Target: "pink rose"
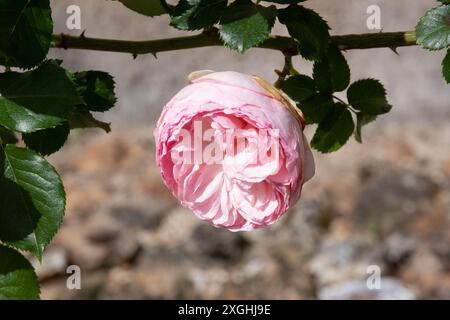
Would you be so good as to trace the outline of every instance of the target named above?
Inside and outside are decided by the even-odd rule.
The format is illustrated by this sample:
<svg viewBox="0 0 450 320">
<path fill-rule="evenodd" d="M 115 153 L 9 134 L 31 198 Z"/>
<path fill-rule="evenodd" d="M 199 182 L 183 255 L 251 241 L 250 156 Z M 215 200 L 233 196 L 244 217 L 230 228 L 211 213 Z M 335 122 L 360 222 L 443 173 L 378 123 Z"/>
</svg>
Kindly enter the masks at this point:
<svg viewBox="0 0 450 320">
<path fill-rule="evenodd" d="M 235 72 L 217 72 L 201 71 L 189 75 L 190 84 L 177 93 L 165 107 L 154 131 L 157 149 L 156 156 L 165 184 L 180 201 L 182 205 L 192 210 L 200 219 L 208 221 L 214 225 L 234 231 L 251 230 L 269 225 L 277 221 L 288 208 L 296 203 L 300 196 L 302 185 L 314 175 L 315 166 L 311 151 L 303 133 L 304 121 L 301 112 L 289 98 L 265 81 L 257 77 Z"/>
</svg>

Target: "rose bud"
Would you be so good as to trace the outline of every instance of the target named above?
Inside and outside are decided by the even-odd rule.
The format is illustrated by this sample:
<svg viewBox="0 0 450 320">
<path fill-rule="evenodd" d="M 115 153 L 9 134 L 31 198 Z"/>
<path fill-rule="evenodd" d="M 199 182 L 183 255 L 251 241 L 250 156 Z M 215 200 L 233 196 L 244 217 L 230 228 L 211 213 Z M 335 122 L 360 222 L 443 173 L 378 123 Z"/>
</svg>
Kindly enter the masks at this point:
<svg viewBox="0 0 450 320">
<path fill-rule="evenodd" d="M 198 71 L 189 76 L 189 84 L 174 96 L 164 108 L 154 133 L 156 142 L 156 160 L 166 185 L 182 205 L 192 210 L 200 219 L 208 221 L 215 226 L 235 231 L 251 230 L 270 225 L 279 219 L 299 198 L 303 184 L 313 177 L 315 168 L 313 157 L 307 141 L 303 133 L 304 123 L 303 115 L 289 98 L 270 84 L 258 77 L 235 72 Z"/>
</svg>

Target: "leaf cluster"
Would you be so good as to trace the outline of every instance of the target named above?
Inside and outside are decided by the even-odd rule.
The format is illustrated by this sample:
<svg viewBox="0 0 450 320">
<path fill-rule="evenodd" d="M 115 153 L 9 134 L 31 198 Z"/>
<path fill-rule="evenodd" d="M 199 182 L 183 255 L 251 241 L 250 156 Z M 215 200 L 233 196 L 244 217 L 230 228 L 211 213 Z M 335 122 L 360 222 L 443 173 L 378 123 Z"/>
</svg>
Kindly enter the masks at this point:
<svg viewBox="0 0 450 320">
<path fill-rule="evenodd" d="M 49 0 L 1 0 L 0 5 L 0 64 L 6 69 L 0 75 L 0 299 L 38 299 L 40 293 L 38 281 L 32 266 L 22 255 L 21 251 L 29 251 L 42 261 L 44 250 L 59 229 L 65 213 L 66 196 L 61 178 L 45 157 L 59 150 L 66 142 L 72 129 L 91 127 L 98 127 L 110 131 L 109 124 L 94 119 L 94 112 L 104 112 L 113 107 L 116 101 L 114 80 L 108 73 L 97 71 L 71 72 L 62 66 L 62 61 L 47 59 L 52 37 L 53 25 Z"/>
</svg>

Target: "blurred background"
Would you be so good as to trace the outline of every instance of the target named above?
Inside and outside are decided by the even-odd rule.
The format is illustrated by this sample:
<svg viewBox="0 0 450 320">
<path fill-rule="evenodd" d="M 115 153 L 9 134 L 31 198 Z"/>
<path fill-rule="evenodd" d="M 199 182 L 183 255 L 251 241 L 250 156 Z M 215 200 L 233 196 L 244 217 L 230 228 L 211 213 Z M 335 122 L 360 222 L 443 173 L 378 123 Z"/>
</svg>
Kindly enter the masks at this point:
<svg viewBox="0 0 450 320">
<path fill-rule="evenodd" d="M 302 200 L 274 226 L 248 233 L 233 233 L 215 228 L 198 220 L 191 212 L 180 207 L 163 185 L 154 161 L 153 127 L 164 105 L 186 82 L 186 75 L 198 69 L 233 70 L 259 75 L 272 82 L 277 79 L 273 69 L 282 69 L 283 58 L 280 53 L 261 49 L 250 49 L 244 56 L 219 46 L 158 54 L 157 60 L 151 54 L 135 58 L 127 54 L 53 49 L 51 56 L 64 59 L 64 65 L 74 71 L 93 69 L 108 71 L 116 78 L 119 101 L 116 108 L 100 117 L 112 124 L 113 133 L 107 134 L 98 130 L 73 132 L 67 145 L 50 159 L 62 175 L 68 196 L 67 211 L 63 226 L 38 269 L 44 299 L 132 299 L 173 298 L 209 299 L 344 299 L 357 298 L 378 299 L 401 298 L 450 299 L 450 102 L 450 91 L 441 76 L 441 63 L 444 52 L 429 53 L 417 47 L 398 48 L 398 56 L 388 49 L 356 50 L 345 53 L 352 70 L 352 80 L 370 77 L 381 79 L 386 88 L 394 110 L 366 128 L 362 145 L 353 141 L 334 154 L 324 155 L 315 152 L 317 166 L 315 178 L 304 187 Z M 55 31 L 79 35 L 82 30 L 66 30 L 66 7 L 74 3 L 81 8 L 82 28 L 87 36 L 136 40 L 155 39 L 189 34 L 169 27 L 167 17 L 148 18 L 132 12 L 116 1 L 60 0 L 52 2 Z M 384 0 L 317 0 L 305 2 L 328 21 L 334 34 L 377 32 L 366 29 L 367 7 L 374 4 L 380 5 L 383 31 L 411 31 L 424 12 L 438 4 L 433 0 Z M 68 290 L 66 286 L 66 266 L 79 265 L 82 273 L 82 290 Z M 373 273 L 370 267 L 381 270 L 381 290 L 369 290 L 365 282 Z M 295 64 L 302 73 L 311 74 L 311 64 L 296 57 Z M 285 34 L 284 29 L 277 24 L 273 33 Z M 309 128 L 307 134 L 310 139 L 315 128 Z"/>
</svg>

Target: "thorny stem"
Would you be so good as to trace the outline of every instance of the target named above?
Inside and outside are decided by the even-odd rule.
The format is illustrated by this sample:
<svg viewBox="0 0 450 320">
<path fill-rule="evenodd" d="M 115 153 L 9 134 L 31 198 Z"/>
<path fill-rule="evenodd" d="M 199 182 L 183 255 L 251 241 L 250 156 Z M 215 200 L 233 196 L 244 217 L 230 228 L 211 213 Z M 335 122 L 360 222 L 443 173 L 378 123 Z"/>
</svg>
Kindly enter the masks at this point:
<svg viewBox="0 0 450 320">
<path fill-rule="evenodd" d="M 83 36 L 74 36 L 63 34 L 53 35 L 52 45 L 54 48 L 73 49 L 79 49 L 116 52 L 129 53 L 134 55 L 147 54 L 155 54 L 161 52 L 213 46 L 222 46 L 223 42 L 220 40 L 217 28 L 213 28 L 198 35 L 145 41 L 134 41 L 107 39 L 91 38 Z M 375 33 L 359 34 L 335 36 L 331 36 L 331 42 L 337 45 L 342 50 L 378 48 L 389 48 L 394 49 L 399 47 L 416 45 L 416 38 L 413 31 L 407 32 L 397 32 Z M 283 52 L 289 52 L 290 56 L 298 55 L 297 44 L 294 38 L 272 35 L 258 47 L 262 48 L 276 50 Z"/>
<path fill-rule="evenodd" d="M 285 79 L 287 76 L 298 75 L 298 71 L 294 68 L 292 61 L 292 57 L 293 56 L 288 53 L 284 53 L 285 61 L 284 66 L 282 71 L 276 70 L 274 71 L 278 74 L 278 78 L 274 85 L 277 88 L 281 88 L 282 83 Z"/>
</svg>

